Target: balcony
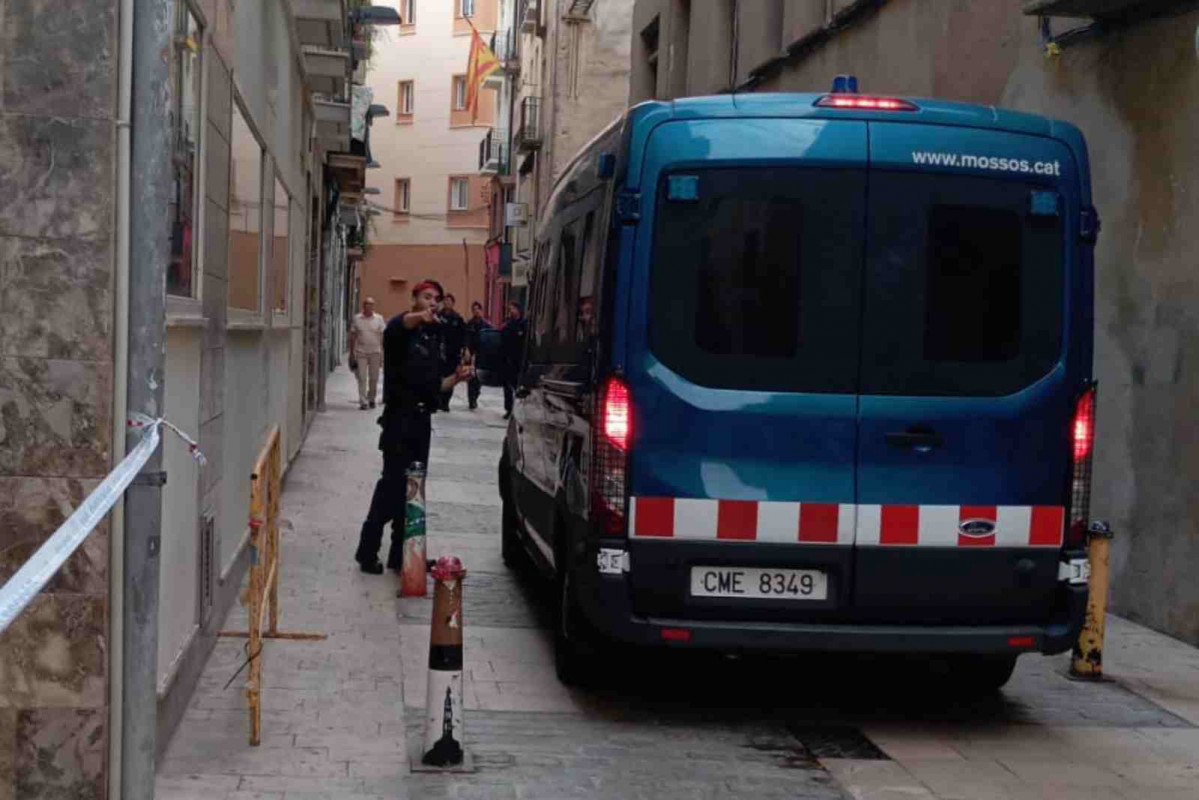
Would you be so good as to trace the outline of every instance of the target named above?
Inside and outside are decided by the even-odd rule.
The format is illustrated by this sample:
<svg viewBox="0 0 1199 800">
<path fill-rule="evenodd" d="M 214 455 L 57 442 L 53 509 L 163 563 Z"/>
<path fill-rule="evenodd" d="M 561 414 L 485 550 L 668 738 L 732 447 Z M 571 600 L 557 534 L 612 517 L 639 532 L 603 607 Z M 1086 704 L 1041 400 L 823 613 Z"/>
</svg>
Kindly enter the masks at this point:
<svg viewBox="0 0 1199 800">
<path fill-rule="evenodd" d="M 500 129 L 492 128 L 480 143 L 479 150 L 479 172 L 483 175 L 506 175 L 508 170 L 508 149 L 506 132 Z"/>
<path fill-rule="evenodd" d="M 539 0 L 519 0 L 517 15 L 517 21 L 520 26 L 520 30 L 524 33 L 538 35 L 540 28 L 540 4 Z"/>
<path fill-rule="evenodd" d="M 343 46 L 344 28 L 344 11 L 340 0 L 293 0 L 292 4 L 298 41 L 302 45 L 309 45 L 325 50 L 337 50 Z"/>
<path fill-rule="evenodd" d="M 491 48 L 501 63 L 504 71 L 512 76 L 520 73 L 519 36 L 519 32 L 515 27 L 494 32 L 491 42 Z"/>
<path fill-rule="evenodd" d="M 519 126 L 514 137 L 513 147 L 520 152 L 534 151 L 540 148 L 542 141 L 542 133 L 540 127 L 540 97 L 525 97 L 520 102 Z"/>
</svg>

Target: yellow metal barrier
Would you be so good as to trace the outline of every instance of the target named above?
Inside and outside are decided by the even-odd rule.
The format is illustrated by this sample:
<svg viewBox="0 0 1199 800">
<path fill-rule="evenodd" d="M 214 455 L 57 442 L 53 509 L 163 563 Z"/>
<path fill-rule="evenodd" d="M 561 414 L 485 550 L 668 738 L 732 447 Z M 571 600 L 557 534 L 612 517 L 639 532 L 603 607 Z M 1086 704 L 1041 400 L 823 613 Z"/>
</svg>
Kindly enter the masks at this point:
<svg viewBox="0 0 1199 800">
<path fill-rule="evenodd" d="M 278 426 L 273 426 L 265 444 L 258 455 L 251 476 L 250 531 L 250 546 L 251 560 L 247 609 L 248 631 L 221 631 L 220 636 L 248 638 L 249 673 L 246 687 L 250 716 L 250 744 L 257 747 L 261 739 L 262 639 L 322 640 L 327 637 L 323 634 L 278 632 L 279 524 L 281 489 L 281 443 Z M 267 632 L 262 631 L 264 621 L 270 623 Z"/>
</svg>

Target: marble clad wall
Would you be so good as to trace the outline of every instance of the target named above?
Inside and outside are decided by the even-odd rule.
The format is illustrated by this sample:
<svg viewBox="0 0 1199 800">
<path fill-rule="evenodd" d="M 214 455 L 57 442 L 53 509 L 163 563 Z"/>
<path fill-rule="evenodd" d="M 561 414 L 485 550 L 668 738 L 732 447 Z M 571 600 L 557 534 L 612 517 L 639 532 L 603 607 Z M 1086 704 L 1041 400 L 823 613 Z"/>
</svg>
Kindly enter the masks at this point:
<svg viewBox="0 0 1199 800">
<path fill-rule="evenodd" d="M 7 580 L 111 468 L 113 219 L 115 196 L 115 113 L 117 81 L 117 0 L 0 0 L 0 582 Z M 102 798 L 106 796 L 109 526 L 105 522 L 0 640 L 0 798 Z"/>
</svg>

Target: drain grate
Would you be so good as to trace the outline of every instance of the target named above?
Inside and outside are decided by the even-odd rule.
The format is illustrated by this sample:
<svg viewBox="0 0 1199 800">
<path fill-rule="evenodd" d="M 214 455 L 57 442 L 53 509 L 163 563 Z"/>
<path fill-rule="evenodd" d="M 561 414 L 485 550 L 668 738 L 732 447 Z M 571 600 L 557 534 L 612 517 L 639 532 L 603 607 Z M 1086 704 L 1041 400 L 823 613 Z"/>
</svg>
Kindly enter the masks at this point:
<svg viewBox="0 0 1199 800">
<path fill-rule="evenodd" d="M 844 725 L 810 724 L 806 723 L 792 723 L 787 725 L 788 730 L 814 758 L 858 759 L 867 760 L 890 760 L 888 756 L 856 728 Z"/>
</svg>

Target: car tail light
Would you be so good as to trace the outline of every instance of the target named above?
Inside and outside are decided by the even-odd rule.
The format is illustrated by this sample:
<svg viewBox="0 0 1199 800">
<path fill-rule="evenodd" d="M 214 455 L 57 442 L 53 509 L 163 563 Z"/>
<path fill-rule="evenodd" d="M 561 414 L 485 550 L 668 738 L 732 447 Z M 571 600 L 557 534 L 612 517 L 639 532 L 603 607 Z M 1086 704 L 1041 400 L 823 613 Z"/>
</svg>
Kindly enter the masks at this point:
<svg viewBox="0 0 1199 800">
<path fill-rule="evenodd" d="M 908 101 L 896 98 L 849 94 L 829 94 L 821 97 L 815 103 L 816 107 L 847 109 L 853 109 L 883 111 L 901 111 L 910 112 L 919 110 L 918 106 Z"/>
<path fill-rule="evenodd" d="M 1085 545 L 1088 525 L 1092 478 L 1092 464 L 1095 428 L 1096 386 L 1093 382 L 1085 389 L 1076 402 L 1070 433 L 1072 464 L 1069 518 L 1066 540 L 1069 547 L 1081 547 Z"/>
<path fill-rule="evenodd" d="M 591 507 L 594 529 L 602 536 L 624 536 L 627 532 L 626 518 L 628 481 L 628 454 L 632 433 L 632 405 L 628 386 L 621 378 L 613 376 L 604 383 L 600 396 L 598 411 L 593 417 L 594 433 L 592 441 L 591 476 Z"/>
</svg>

